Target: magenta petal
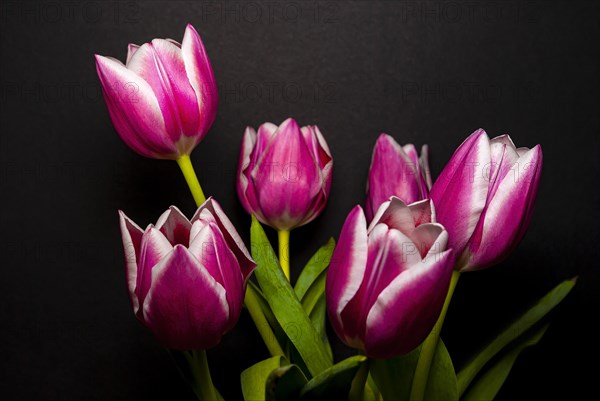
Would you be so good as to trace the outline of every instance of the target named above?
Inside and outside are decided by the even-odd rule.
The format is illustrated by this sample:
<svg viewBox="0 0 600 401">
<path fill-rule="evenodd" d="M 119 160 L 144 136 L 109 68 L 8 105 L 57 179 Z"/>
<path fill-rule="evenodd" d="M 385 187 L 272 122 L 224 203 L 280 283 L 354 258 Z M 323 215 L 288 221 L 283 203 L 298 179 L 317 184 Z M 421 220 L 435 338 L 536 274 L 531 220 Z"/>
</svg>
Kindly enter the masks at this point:
<svg viewBox="0 0 600 401">
<path fill-rule="evenodd" d="M 450 238 L 450 246 L 458 253 L 462 252 L 477 225 L 479 218 L 485 206 L 488 190 L 489 180 L 485 173 L 485 168 L 490 164 L 490 151 L 489 140 L 484 130 L 478 130 L 468 137 L 457 150 L 436 181 L 433 186 L 430 195 L 435 205 L 436 213 L 436 220 L 448 230 Z"/>
<path fill-rule="evenodd" d="M 183 154 L 189 154 L 194 147 L 189 144 L 194 143 L 181 138 L 181 135 L 192 136 L 197 134 L 200 118 L 196 95 L 188 79 L 181 51 L 177 46 L 163 39 L 154 39 L 151 44 L 146 43 L 139 48 L 128 63 L 128 68 L 138 74 L 151 86 L 160 106 L 161 111 L 164 118 L 167 131 L 172 142 L 177 144 L 178 150 Z"/>
<path fill-rule="evenodd" d="M 215 219 L 215 223 L 219 228 L 225 240 L 237 259 L 245 282 L 246 282 L 252 272 L 256 267 L 256 264 L 252 258 L 241 238 L 237 232 L 234 226 L 228 218 L 218 202 L 214 198 L 210 197 L 199 207 L 191 221 L 193 223 L 199 219 L 203 210 L 208 210 Z"/>
<path fill-rule="evenodd" d="M 429 149 L 428 145 L 423 145 L 421 150 L 421 154 L 419 160 L 420 168 L 422 174 L 425 179 L 425 182 L 427 190 L 428 191 L 424 193 L 428 193 L 431 188 L 433 184 L 431 172 L 429 165 Z"/>
<path fill-rule="evenodd" d="M 112 122 L 123 141 L 135 151 L 143 156 L 153 158 L 174 159 L 178 157 L 177 149 L 166 133 L 165 125 L 160 107 L 152 89 L 147 82 L 117 60 L 96 55 L 96 66 L 107 106 Z"/>
<path fill-rule="evenodd" d="M 260 189 L 257 195 L 264 216 L 270 225 L 280 230 L 288 230 L 298 226 L 302 221 L 315 198 L 321 190 L 319 171 L 296 122 L 291 118 L 281 124 L 252 173 L 255 187 Z"/>
<path fill-rule="evenodd" d="M 419 345 L 432 329 L 441 311 L 449 285 L 453 267 L 452 251 L 447 251 L 427 258 L 401 273 L 379 295 L 368 315 L 364 342 L 366 355 L 373 358 L 389 358 L 408 353 Z"/>
<path fill-rule="evenodd" d="M 207 349 L 216 346 L 229 326 L 229 309 L 224 288 L 203 268 L 198 260 L 190 254 L 184 246 L 177 245 L 169 256 L 161 261 L 152 271 L 152 285 L 143 304 L 143 316 L 146 323 L 158 339 L 165 347 L 182 350 Z"/>
<path fill-rule="evenodd" d="M 230 314 L 230 325 L 226 330 L 232 329 L 238 319 L 241 312 L 244 296 L 244 278 L 242 275 L 239 264 L 234 254 L 230 249 L 225 240 L 223 235 L 217 225 L 213 223 L 210 223 L 201 229 L 190 245 L 189 250 L 201 263 L 209 272 L 226 290 L 226 295 L 229 307 Z"/>
<path fill-rule="evenodd" d="M 194 29 L 192 25 L 188 24 L 181 45 L 181 50 L 186 72 L 190 83 L 196 95 L 197 103 L 199 114 L 199 121 L 197 143 L 204 137 L 214 121 L 217 115 L 218 93 L 216 83 L 210 61 L 198 32 Z"/>
<path fill-rule="evenodd" d="M 355 206 L 346 219 L 333 254 L 327 274 L 326 287 L 326 302 L 329 316 L 333 327 L 340 338 L 345 338 L 344 324 L 341 318 L 341 313 L 358 291 L 362 282 L 365 273 L 368 249 L 367 241 L 366 220 L 361 206 Z"/>
<path fill-rule="evenodd" d="M 136 315 L 140 307 L 135 291 L 138 273 L 137 260 L 140 256 L 140 253 L 142 238 L 144 231 L 121 211 L 119 210 L 120 226 L 126 263 L 126 278 L 129 295 L 133 310 Z"/>
<path fill-rule="evenodd" d="M 173 247 L 166 237 L 156 228 L 149 226 L 145 232 L 142 238 L 140 253 L 140 258 L 138 262 L 138 273 L 135 292 L 140 304 L 142 304 L 151 285 L 152 269 L 168 254 L 173 250 Z"/>
<path fill-rule="evenodd" d="M 160 216 L 156 224 L 155 228 L 162 232 L 172 245 L 181 244 L 187 246 L 190 241 L 190 234 L 191 224 L 189 221 L 177 207 L 172 206 Z"/>
<path fill-rule="evenodd" d="M 520 157 L 515 165 L 515 174 L 510 173 L 506 175 L 499 185 L 494 197 L 490 200 L 467 248 L 470 259 L 461 271 L 479 270 L 499 262 L 512 252 L 523 236 L 530 222 L 541 174 L 542 162 L 542 152 L 540 146 L 538 145 Z"/>
<path fill-rule="evenodd" d="M 390 136 L 386 134 L 381 134 L 378 139 L 374 148 L 368 179 L 368 200 L 369 208 L 367 212 L 369 219 L 372 219 L 380 205 L 392 196 L 396 196 L 408 204 L 422 199 L 427 195 L 422 192 L 422 178 L 418 171 L 418 157 L 413 145 L 407 145 L 404 149 Z M 408 149 L 409 155 L 404 151 Z"/>
</svg>

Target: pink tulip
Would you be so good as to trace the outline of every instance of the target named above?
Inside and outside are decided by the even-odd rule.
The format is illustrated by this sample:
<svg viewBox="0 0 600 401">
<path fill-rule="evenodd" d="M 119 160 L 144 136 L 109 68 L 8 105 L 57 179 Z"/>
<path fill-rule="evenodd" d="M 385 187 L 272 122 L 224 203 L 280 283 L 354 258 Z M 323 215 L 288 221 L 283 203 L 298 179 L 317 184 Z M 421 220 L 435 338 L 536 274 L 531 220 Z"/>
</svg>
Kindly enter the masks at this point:
<svg viewBox="0 0 600 401">
<path fill-rule="evenodd" d="M 242 307 L 247 279 L 256 266 L 232 224 L 216 201 L 210 197 L 197 211 L 190 222 L 174 205 L 160 217 L 156 225 L 149 225 L 144 231 L 120 211 L 120 222 L 127 267 L 127 280 L 131 303 L 136 317 L 148 327 L 162 344 L 169 348 L 183 350 L 207 349 L 217 345 L 224 334 L 233 328 L 239 317 Z"/>
<path fill-rule="evenodd" d="M 124 142 L 142 156 L 159 159 L 177 159 L 190 153 L 204 137 L 215 119 L 217 108 L 217 92 L 212 69 L 207 55 L 199 35 L 192 26 L 188 24 L 182 43 L 169 39 L 155 39 L 140 46 L 129 44 L 126 65 L 113 58 L 96 55 L 96 65 L 107 107 L 114 126 Z"/>
<path fill-rule="evenodd" d="M 516 148 L 509 135 L 502 135 L 490 140 L 484 130 L 480 129 L 469 136 L 457 150 L 432 187 L 431 197 L 436 207 L 437 219 L 449 231 L 450 245 L 460 256 L 456 269 L 462 271 L 471 271 L 485 268 L 499 262 L 511 253 L 523 237 L 532 217 L 533 208 L 540 180 L 542 165 L 542 150 L 538 144 L 532 149 Z"/>
<path fill-rule="evenodd" d="M 381 204 L 388 200 L 391 196 L 395 196 L 408 204 L 416 202 L 427 198 L 429 189 L 431 185 L 431 178 L 428 163 L 428 145 L 423 145 L 420 158 L 414 145 L 410 144 L 401 147 L 391 136 L 381 133 L 374 148 L 367 184 L 367 195 L 365 211 L 368 220 L 371 220 Z"/>
<path fill-rule="evenodd" d="M 326 293 L 328 313 L 334 329 L 340 338 L 349 346 L 363 350 L 367 356 L 377 358 L 389 358 L 408 353 L 419 345 L 431 331 L 441 311 L 449 287 L 454 261 L 452 250 L 447 250 L 448 235 L 442 225 L 431 222 L 434 215 L 430 200 L 425 200 L 408 205 L 393 196 L 390 201 L 383 203 L 368 229 L 365 216 L 360 206 L 356 206 L 348 216 L 342 230 L 327 274 Z"/>
<path fill-rule="evenodd" d="M 314 126 L 299 127 L 295 120 L 289 118 L 278 127 L 270 122 L 260 126 L 257 132 L 249 126 L 244 134 L 238 169 L 237 190 L 241 202 L 248 213 L 253 213 L 259 221 L 279 230 L 289 230 L 308 223 L 316 218 L 325 207 L 330 192 L 333 161 L 328 147 L 318 127 Z"/>
</svg>

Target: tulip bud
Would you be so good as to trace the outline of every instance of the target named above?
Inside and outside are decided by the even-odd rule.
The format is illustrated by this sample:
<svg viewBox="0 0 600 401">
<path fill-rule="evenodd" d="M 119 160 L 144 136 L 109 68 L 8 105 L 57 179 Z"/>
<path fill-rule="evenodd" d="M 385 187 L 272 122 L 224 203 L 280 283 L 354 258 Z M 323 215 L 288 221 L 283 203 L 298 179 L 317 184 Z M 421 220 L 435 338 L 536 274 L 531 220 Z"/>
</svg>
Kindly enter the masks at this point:
<svg viewBox="0 0 600 401">
<path fill-rule="evenodd" d="M 333 161 L 328 147 L 318 127 L 314 126 L 299 127 L 294 119 L 289 118 L 278 127 L 270 123 L 266 123 L 260 126 L 257 132 L 249 126 L 244 134 L 238 168 L 237 191 L 241 202 L 247 212 L 255 215 L 259 221 L 279 230 L 290 230 L 308 223 L 316 218 L 324 208 L 328 198 L 331 184 Z"/>
<path fill-rule="evenodd" d="M 241 312 L 247 279 L 256 266 L 235 229 L 217 202 L 210 197 L 197 211 L 192 219 L 188 220 L 174 205 L 160 217 L 156 225 L 150 225 L 144 231 L 120 211 L 120 223 L 126 259 L 128 289 L 133 310 L 137 318 L 148 327 L 165 347 L 181 350 L 195 350 L 211 348 L 218 344 L 222 336 L 234 327 Z"/>
<path fill-rule="evenodd" d="M 542 148 L 538 145 L 531 149 L 517 148 L 507 134 L 490 140 L 484 130 L 480 129 L 467 138 L 457 150 L 434 184 L 430 195 L 436 207 L 437 219 L 448 229 L 451 246 L 459 256 L 456 270 L 469 271 L 483 269 L 499 262 L 511 253 L 523 237 L 531 219 L 542 168 Z"/>
<path fill-rule="evenodd" d="M 216 117 L 217 105 L 217 91 L 211 66 L 200 37 L 195 29 L 188 24 L 181 44 L 171 39 L 155 39 L 140 46 L 129 44 L 126 65 L 113 58 L 96 55 L 96 65 L 108 111 L 114 126 L 121 138 L 128 146 L 141 155 L 150 158 L 175 160 L 190 153 L 204 137 Z"/>
<path fill-rule="evenodd" d="M 327 309 L 333 328 L 341 339 L 349 346 L 363 350 L 367 356 L 377 358 L 389 358 L 408 353 L 419 345 L 431 331 L 441 311 L 449 287 L 454 260 L 452 250 L 447 250 L 448 235 L 443 226 L 432 221 L 434 214 L 430 200 L 424 200 L 407 206 L 399 198 L 393 197 L 380 207 L 373 221 L 367 229 L 366 218 L 360 206 L 356 206 L 348 216 L 343 227 L 328 270 L 326 284 Z"/>
<path fill-rule="evenodd" d="M 365 211 L 367 219 L 371 220 L 381 204 L 388 200 L 391 196 L 395 196 L 408 204 L 428 198 L 428 191 L 431 186 L 431 179 L 428 162 L 428 146 L 424 145 L 419 156 L 414 145 L 410 144 L 401 147 L 391 136 L 381 133 L 374 147 L 367 185 L 367 195 Z"/>
</svg>

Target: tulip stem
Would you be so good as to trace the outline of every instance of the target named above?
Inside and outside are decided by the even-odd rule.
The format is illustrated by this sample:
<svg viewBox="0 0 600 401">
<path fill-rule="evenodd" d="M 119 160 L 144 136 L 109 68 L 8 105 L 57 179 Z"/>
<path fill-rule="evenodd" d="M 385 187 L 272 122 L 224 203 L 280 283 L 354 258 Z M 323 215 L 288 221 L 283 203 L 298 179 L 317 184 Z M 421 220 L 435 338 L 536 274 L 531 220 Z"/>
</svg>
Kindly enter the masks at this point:
<svg viewBox="0 0 600 401">
<path fill-rule="evenodd" d="M 177 161 L 180 168 L 188 185 L 197 206 L 199 206 L 204 203 L 206 199 L 199 182 L 195 172 L 189 155 L 182 155 Z"/>
<path fill-rule="evenodd" d="M 255 290 L 252 285 L 247 285 L 245 296 L 245 303 L 250 315 L 253 320 L 262 339 L 271 355 L 272 356 L 285 355 L 261 308 Z"/>
<path fill-rule="evenodd" d="M 285 276 L 289 282 L 290 278 L 289 242 L 290 231 L 286 230 L 279 230 L 278 233 L 279 255 L 279 261 Z"/>
<path fill-rule="evenodd" d="M 368 359 L 363 362 L 355 376 L 352 382 L 348 398 L 349 401 L 363 401 L 364 397 L 364 392 L 366 383 L 369 376 L 369 361 Z"/>
<path fill-rule="evenodd" d="M 217 401 L 216 389 L 213 386 L 205 350 L 196 350 L 198 351 L 183 352 L 189 364 L 193 378 L 193 390 L 199 400 L 204 401 Z"/>
<path fill-rule="evenodd" d="M 411 391 L 410 401 L 423 401 L 425 393 L 428 383 L 431 364 L 436 351 L 445 317 L 456 286 L 460 275 L 460 271 L 453 271 L 449 287 L 443 307 L 439 317 L 433 329 L 423 343 L 415 371 Z"/>
</svg>

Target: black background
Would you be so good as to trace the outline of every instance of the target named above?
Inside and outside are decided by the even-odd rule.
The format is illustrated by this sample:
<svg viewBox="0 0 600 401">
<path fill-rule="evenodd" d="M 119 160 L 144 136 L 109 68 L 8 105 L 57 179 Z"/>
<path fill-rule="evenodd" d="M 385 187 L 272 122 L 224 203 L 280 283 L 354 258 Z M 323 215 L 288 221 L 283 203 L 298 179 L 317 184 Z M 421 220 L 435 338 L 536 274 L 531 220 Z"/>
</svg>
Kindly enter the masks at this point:
<svg viewBox="0 0 600 401">
<path fill-rule="evenodd" d="M 498 399 L 583 398 L 594 385 L 596 337 L 591 327 L 598 310 L 598 273 L 592 266 L 599 257 L 599 199 L 598 2 L 578 1 L 489 2 L 477 1 L 348 1 L 272 2 L 113 1 L 109 2 L 1 2 L 0 225 L 0 398 L 7 400 L 115 400 L 192 399 L 166 353 L 134 318 L 127 300 L 117 209 L 122 209 L 143 227 L 173 203 L 191 216 L 195 207 L 176 163 L 139 158 L 119 140 L 112 126 L 100 93 L 92 54 L 110 55 L 124 60 L 128 41 L 140 44 L 158 36 L 181 40 L 187 21 L 199 30 L 212 62 L 220 92 L 219 114 L 210 133 L 192 155 L 205 191 L 217 198 L 246 239 L 249 222 L 235 195 L 235 168 L 244 127 L 268 121 L 279 123 L 291 115 L 301 124 L 318 124 L 331 147 L 335 162 L 333 188 L 328 206 L 320 219 L 292 233 L 292 268 L 296 273 L 318 246 L 337 234 L 350 207 L 362 202 L 372 146 L 380 132 L 388 132 L 401 143 L 431 144 L 432 171 L 437 175 L 461 140 L 480 126 L 493 136 L 509 132 L 519 147 L 543 144 L 544 168 L 535 217 L 521 246 L 507 261 L 490 270 L 462 276 L 442 334 L 457 365 L 535 299 L 562 280 L 579 274 L 578 287 L 552 316 L 552 325 L 540 345 L 522 354 Z M 267 356 L 246 312 L 238 325 L 209 356 L 216 385 L 231 399 L 238 398 L 240 370 Z M 340 343 L 336 345 L 338 358 L 348 353 Z M 592 372 L 582 366 L 586 360 L 594 367 Z"/>
</svg>

